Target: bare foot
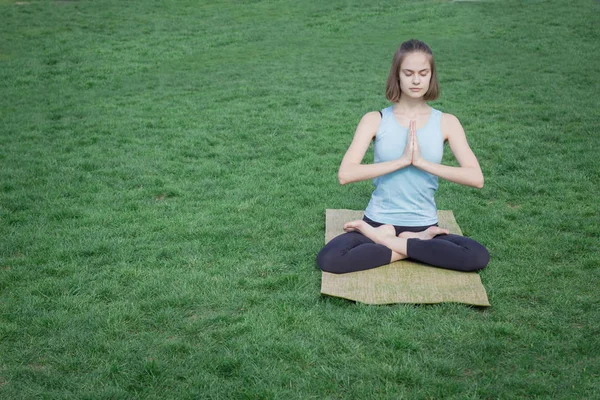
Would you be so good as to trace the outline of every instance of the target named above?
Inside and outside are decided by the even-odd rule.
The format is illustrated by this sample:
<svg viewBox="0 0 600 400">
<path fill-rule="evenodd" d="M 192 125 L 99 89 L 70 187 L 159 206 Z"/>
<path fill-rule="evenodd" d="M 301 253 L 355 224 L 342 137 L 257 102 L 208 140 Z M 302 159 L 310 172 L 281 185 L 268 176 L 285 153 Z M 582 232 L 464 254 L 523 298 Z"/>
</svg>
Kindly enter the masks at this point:
<svg viewBox="0 0 600 400">
<path fill-rule="evenodd" d="M 379 227 L 375 228 L 370 225 L 362 220 L 354 220 L 356 221 L 351 221 L 344 224 L 344 229 L 346 232 L 357 231 L 361 233 L 376 243 L 380 244 L 387 238 L 391 237 L 395 237 L 395 228 L 391 225 L 383 225 Z"/>
<path fill-rule="evenodd" d="M 344 231 L 348 232 L 355 231 L 361 231 L 361 227 L 363 227 L 363 224 L 366 224 L 366 222 L 362 220 L 353 220 L 355 221 L 346 222 L 343 227 Z"/>
<path fill-rule="evenodd" d="M 436 226 L 428 227 L 425 231 L 417 232 L 410 232 L 406 231 L 399 234 L 398 237 L 407 239 L 410 238 L 415 238 L 423 240 L 428 240 L 438 235 L 449 234 L 449 231 Z"/>
</svg>

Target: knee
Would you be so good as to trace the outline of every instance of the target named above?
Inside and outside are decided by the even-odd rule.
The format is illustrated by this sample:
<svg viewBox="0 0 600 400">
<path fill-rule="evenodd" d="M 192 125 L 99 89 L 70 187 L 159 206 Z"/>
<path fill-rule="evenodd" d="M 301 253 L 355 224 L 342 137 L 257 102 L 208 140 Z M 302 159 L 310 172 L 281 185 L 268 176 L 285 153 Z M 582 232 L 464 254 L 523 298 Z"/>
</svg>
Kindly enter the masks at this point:
<svg viewBox="0 0 600 400">
<path fill-rule="evenodd" d="M 490 256 L 488 250 L 484 246 L 480 244 L 471 250 L 467 261 L 465 264 L 465 270 L 470 272 L 480 270 L 486 267 L 490 260 Z"/>
<path fill-rule="evenodd" d="M 317 264 L 322 271 L 333 273 L 340 273 L 341 263 L 341 256 L 338 251 L 331 249 L 326 246 L 318 253 L 317 258 Z"/>
</svg>

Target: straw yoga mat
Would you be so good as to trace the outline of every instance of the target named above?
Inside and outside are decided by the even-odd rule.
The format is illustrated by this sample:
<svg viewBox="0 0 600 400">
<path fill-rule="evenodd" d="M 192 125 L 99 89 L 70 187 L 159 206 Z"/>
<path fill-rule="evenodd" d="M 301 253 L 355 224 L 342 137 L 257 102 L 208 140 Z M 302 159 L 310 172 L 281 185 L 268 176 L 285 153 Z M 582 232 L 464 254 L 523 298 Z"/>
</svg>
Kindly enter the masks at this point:
<svg viewBox="0 0 600 400">
<path fill-rule="evenodd" d="M 479 306 L 490 306 L 486 292 L 477 273 L 473 272 L 468 273 L 432 267 L 411 261 L 403 260 L 369 270 L 341 274 L 322 272 L 321 294 L 339 297 L 368 304 L 419 303 L 430 303 L 453 302 L 462 303 Z M 325 239 L 326 243 L 335 237 L 343 233 L 343 224 L 348 221 L 362 219 L 363 211 L 326 209 L 326 228 Z M 438 210 L 439 226 L 447 229 L 454 234 L 463 235 L 456 221 L 452 211 Z"/>
</svg>

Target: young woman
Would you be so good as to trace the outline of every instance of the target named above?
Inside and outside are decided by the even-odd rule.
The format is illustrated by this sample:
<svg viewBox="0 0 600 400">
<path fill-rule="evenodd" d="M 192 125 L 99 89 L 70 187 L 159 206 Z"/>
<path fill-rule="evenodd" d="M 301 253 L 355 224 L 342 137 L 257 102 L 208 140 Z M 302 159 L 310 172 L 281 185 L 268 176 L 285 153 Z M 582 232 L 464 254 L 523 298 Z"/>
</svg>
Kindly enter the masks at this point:
<svg viewBox="0 0 600 400">
<path fill-rule="evenodd" d="M 489 253 L 484 246 L 469 238 L 451 234 L 447 230 L 439 228 L 434 194 L 438 186 L 438 177 L 460 184 L 478 188 L 483 187 L 484 179 L 477 159 L 469 146 L 463 129 L 457 118 L 432 108 L 426 103 L 439 97 L 439 88 L 432 51 L 425 43 L 417 40 L 403 42 L 395 54 L 387 82 L 386 97 L 394 104 L 384 110 L 365 114 L 358 125 L 353 140 L 340 165 L 338 176 L 341 185 L 373 178 L 375 188 L 362 220 L 347 222 L 344 226 L 345 233 L 331 240 L 318 254 L 317 263 L 324 272 L 344 273 L 373 268 L 406 258 L 438 267 L 463 271 L 474 271 L 484 268 L 489 261 Z M 444 142 L 449 145 L 460 166 L 456 167 L 441 165 Z M 361 164 L 371 141 L 374 141 L 374 164 Z"/>
</svg>

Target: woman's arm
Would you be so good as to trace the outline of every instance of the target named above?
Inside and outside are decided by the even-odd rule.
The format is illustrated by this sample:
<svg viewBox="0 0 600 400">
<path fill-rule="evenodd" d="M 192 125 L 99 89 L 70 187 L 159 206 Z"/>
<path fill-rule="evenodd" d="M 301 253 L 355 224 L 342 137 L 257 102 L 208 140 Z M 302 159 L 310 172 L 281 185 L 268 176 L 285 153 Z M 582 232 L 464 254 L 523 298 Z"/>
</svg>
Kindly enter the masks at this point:
<svg viewBox="0 0 600 400">
<path fill-rule="evenodd" d="M 381 121 L 381 115 L 377 112 L 369 112 L 363 116 L 356 130 L 353 140 L 342 161 L 338 173 L 338 181 L 343 185 L 348 183 L 361 181 L 374 178 L 392 172 L 410 165 L 411 161 L 412 145 L 407 144 L 405 151 L 401 158 L 380 163 L 370 164 L 361 164 L 365 154 L 371 142 L 376 135 L 377 130 Z"/>
<path fill-rule="evenodd" d="M 414 141 L 413 160 L 413 165 L 420 169 L 447 180 L 460 184 L 477 188 L 482 188 L 484 184 L 484 178 L 477 159 L 468 144 L 464 130 L 458 119 L 454 116 L 450 114 L 443 114 L 441 125 L 443 136 L 447 139 L 451 149 L 460 166 L 461 167 L 453 167 L 429 162 L 421 157 L 417 139 Z"/>
</svg>

